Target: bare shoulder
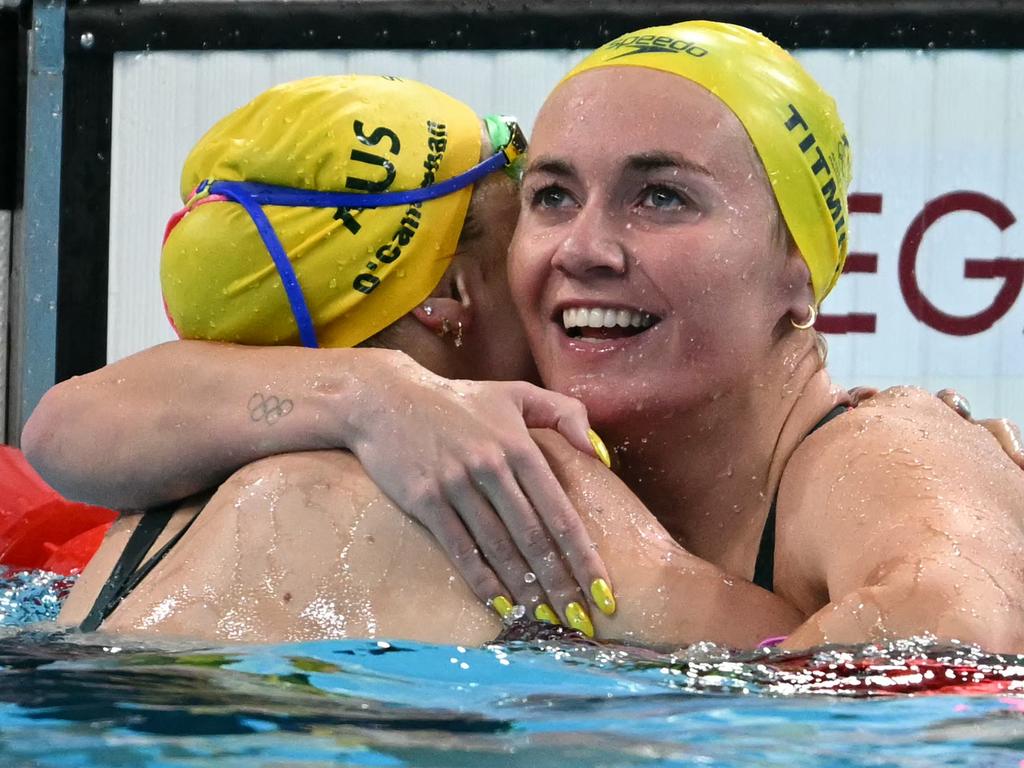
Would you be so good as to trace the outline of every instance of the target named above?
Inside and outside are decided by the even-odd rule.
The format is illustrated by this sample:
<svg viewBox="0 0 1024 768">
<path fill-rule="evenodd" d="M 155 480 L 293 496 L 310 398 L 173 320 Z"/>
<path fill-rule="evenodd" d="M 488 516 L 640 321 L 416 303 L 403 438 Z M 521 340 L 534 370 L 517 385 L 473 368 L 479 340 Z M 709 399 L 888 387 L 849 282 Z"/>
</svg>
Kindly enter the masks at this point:
<svg viewBox="0 0 1024 768">
<path fill-rule="evenodd" d="M 580 452 L 556 431 L 547 429 L 532 429 L 531 434 L 541 449 L 555 476 L 587 526 L 591 536 L 599 546 L 606 563 L 610 565 L 619 557 L 625 562 L 643 552 L 649 555 L 678 549 L 678 544 L 628 486 L 612 471 L 593 456 Z"/>
<path fill-rule="evenodd" d="M 1024 475 L 1009 458 L 989 431 L 962 418 L 930 393 L 914 387 L 895 387 L 884 391 L 838 417 L 807 437 L 795 452 L 783 476 L 784 490 L 792 491 L 795 485 L 819 489 L 831 485 L 837 478 L 851 474 L 871 478 L 878 489 L 903 486 L 914 477 L 937 487 L 960 486 L 974 490 L 985 490 L 994 498 L 1019 499 L 1024 487 Z"/>
<path fill-rule="evenodd" d="M 218 491 L 219 495 L 238 494 L 246 489 L 259 489 L 262 494 L 275 487 L 302 488 L 328 488 L 360 497 L 377 496 L 381 493 L 355 456 L 344 450 L 321 450 L 275 455 L 255 461 L 238 470 L 224 482 Z"/>
<path fill-rule="evenodd" d="M 915 388 L 901 387 L 887 390 L 828 423 L 803 441 L 784 472 L 779 495 L 779 536 L 790 553 L 800 552 L 805 576 L 836 589 L 835 573 L 848 574 L 850 583 L 872 580 L 870 569 L 884 568 L 887 556 L 906 558 L 907 551 L 927 552 L 937 557 L 975 553 L 981 562 L 1004 561 L 1019 556 L 1024 538 L 1024 474 L 1007 456 L 990 432 L 965 420 L 929 393 Z"/>
<path fill-rule="evenodd" d="M 557 431 L 550 429 L 530 429 L 531 435 L 539 447 L 553 472 L 566 491 L 572 493 L 589 489 L 589 495 L 600 497 L 607 495 L 618 497 L 634 495 L 617 476 L 592 455 L 584 454 L 572 445 Z"/>
</svg>

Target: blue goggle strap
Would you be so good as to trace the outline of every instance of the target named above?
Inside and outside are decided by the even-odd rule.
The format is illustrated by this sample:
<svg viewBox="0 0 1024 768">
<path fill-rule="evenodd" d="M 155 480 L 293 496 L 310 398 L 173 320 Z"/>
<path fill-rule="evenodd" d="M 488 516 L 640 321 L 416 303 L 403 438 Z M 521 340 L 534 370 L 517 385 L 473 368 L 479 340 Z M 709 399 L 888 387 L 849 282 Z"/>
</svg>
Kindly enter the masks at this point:
<svg viewBox="0 0 1024 768">
<path fill-rule="evenodd" d="M 304 347 L 319 348 L 314 325 L 300 285 L 291 263 L 271 223 L 255 198 L 249 195 L 245 189 L 238 189 L 254 185 L 232 182 L 215 182 L 211 187 L 219 194 L 239 204 L 249 214 L 274 262 L 282 281 L 283 286 L 299 331 L 300 339 Z"/>
<path fill-rule="evenodd" d="M 379 193 L 351 193 L 309 190 L 250 182 L 217 181 L 205 182 L 197 189 L 197 193 L 208 191 L 212 194 L 220 194 L 237 201 L 243 196 L 258 206 L 268 205 L 292 207 L 349 208 L 373 208 L 416 204 L 449 195 L 474 183 L 493 172 L 505 167 L 508 163 L 504 152 L 499 152 L 463 173 L 444 181 L 425 187 L 411 190 Z"/>
</svg>

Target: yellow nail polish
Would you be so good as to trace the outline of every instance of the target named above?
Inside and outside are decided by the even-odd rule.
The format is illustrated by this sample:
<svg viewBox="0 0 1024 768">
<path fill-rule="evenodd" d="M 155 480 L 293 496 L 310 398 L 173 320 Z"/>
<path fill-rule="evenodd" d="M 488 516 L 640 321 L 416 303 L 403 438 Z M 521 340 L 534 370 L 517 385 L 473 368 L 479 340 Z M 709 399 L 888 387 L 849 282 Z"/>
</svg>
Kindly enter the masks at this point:
<svg viewBox="0 0 1024 768">
<path fill-rule="evenodd" d="M 593 429 L 588 429 L 588 437 L 598 458 L 604 463 L 606 467 L 611 468 L 611 462 L 609 452 L 603 441 Z"/>
<path fill-rule="evenodd" d="M 534 612 L 535 618 L 539 621 L 554 625 L 560 625 L 561 623 L 557 615 L 551 607 L 545 603 L 537 605 Z"/>
<path fill-rule="evenodd" d="M 572 602 L 566 606 L 566 616 L 569 622 L 570 626 L 582 632 L 589 637 L 594 637 L 594 629 L 590 618 L 582 606 L 577 602 Z"/>
<path fill-rule="evenodd" d="M 491 598 L 489 602 L 492 608 L 504 619 L 509 617 L 512 613 L 514 609 L 512 604 L 509 599 L 502 595 Z"/>
<path fill-rule="evenodd" d="M 616 610 L 616 601 L 611 589 L 607 582 L 602 578 L 598 578 L 593 581 L 590 588 L 591 595 L 599 609 L 606 615 L 612 615 Z"/>
</svg>

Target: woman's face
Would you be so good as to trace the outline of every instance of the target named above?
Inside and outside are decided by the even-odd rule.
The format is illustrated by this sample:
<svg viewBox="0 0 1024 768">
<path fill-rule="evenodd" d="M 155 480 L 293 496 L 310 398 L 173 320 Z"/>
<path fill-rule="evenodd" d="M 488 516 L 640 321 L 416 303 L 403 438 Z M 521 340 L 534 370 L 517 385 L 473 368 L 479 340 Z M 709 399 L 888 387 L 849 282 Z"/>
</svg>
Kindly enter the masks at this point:
<svg viewBox="0 0 1024 768">
<path fill-rule="evenodd" d="M 793 261 L 766 174 L 740 122 L 726 106 L 699 85 L 666 73 L 634 67 L 615 67 L 583 73 L 559 87 L 544 106 L 535 128 L 521 197 L 522 207 L 510 254 L 510 281 L 542 378 L 551 389 L 582 397 L 596 426 L 620 424 L 640 412 L 668 414 L 690 408 L 740 386 L 752 386 L 751 373 L 765 363 L 781 319 L 787 316 L 799 273 Z"/>
</svg>

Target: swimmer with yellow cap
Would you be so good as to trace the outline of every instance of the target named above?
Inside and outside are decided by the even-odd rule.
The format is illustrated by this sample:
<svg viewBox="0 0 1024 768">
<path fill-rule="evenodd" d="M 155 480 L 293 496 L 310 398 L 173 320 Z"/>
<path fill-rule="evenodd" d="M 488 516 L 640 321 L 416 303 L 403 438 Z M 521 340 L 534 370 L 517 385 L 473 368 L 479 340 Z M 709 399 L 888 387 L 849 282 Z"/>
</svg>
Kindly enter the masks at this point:
<svg viewBox="0 0 1024 768">
<path fill-rule="evenodd" d="M 169 223 L 162 253 L 161 280 L 168 317 L 181 337 L 262 345 L 351 346 L 365 341 L 417 306 L 434 290 L 456 251 L 474 184 L 500 168 L 511 168 L 526 142 L 512 119 L 485 118 L 492 154 L 480 162 L 481 126 L 475 114 L 461 102 L 427 85 L 394 77 L 344 75 L 311 78 L 274 87 L 218 122 L 198 143 L 185 161 L 181 190 L 185 207 Z"/>
</svg>

